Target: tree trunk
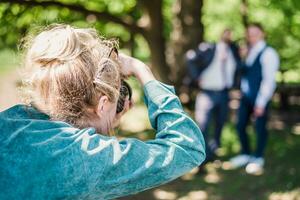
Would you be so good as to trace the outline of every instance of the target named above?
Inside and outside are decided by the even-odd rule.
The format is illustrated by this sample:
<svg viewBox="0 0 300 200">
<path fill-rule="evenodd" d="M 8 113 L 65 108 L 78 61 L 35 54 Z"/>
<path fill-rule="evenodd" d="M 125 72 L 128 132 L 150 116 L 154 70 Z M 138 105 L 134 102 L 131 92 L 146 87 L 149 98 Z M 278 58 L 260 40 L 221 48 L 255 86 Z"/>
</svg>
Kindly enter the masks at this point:
<svg viewBox="0 0 300 200">
<path fill-rule="evenodd" d="M 199 43 L 203 41 L 203 25 L 201 19 L 203 0 L 176 0 L 173 9 L 174 16 L 173 21 L 173 31 L 171 36 L 170 47 L 168 51 L 172 57 L 168 57 L 168 61 L 172 67 L 172 80 L 175 80 L 175 84 L 178 88 L 182 82 L 182 79 L 186 71 L 185 62 L 185 54 L 188 49 L 196 48 Z"/>
<path fill-rule="evenodd" d="M 112 14 L 107 11 L 108 10 L 102 11 L 91 10 L 81 5 L 75 3 L 71 4 L 58 1 L 43 1 L 29 0 L 25 1 L 19 0 L 4 0 L 0 3 L 4 2 L 23 5 L 27 7 L 40 6 L 46 8 L 50 6 L 54 6 L 60 8 L 64 7 L 76 12 L 82 13 L 84 17 L 92 14 L 101 20 L 113 22 L 121 25 L 128 29 L 133 34 L 140 34 L 144 36 L 149 46 L 151 53 L 151 64 L 154 72 L 160 80 L 169 83 L 176 83 L 180 82 L 185 71 L 184 62 L 184 53 L 190 48 L 196 47 L 201 40 L 202 42 L 203 30 L 203 26 L 201 22 L 201 11 L 203 0 L 176 0 L 174 7 L 174 15 L 173 22 L 174 28 L 172 33 L 168 53 L 166 50 L 166 40 L 163 33 L 164 27 L 164 21 L 162 8 L 163 6 L 163 0 L 139 0 L 137 4 L 141 4 L 145 11 L 142 18 L 146 18 L 146 23 L 137 24 L 134 18 L 127 14 L 121 17 Z M 130 46 L 133 52 L 134 47 Z"/>
<path fill-rule="evenodd" d="M 170 83 L 170 78 L 169 76 L 170 72 L 170 68 L 166 62 L 165 49 L 166 51 L 166 41 L 163 34 L 163 23 L 164 21 L 162 13 L 162 0 L 155 0 L 149 1 L 150 0 L 146 0 L 142 1 L 143 6 L 144 6 L 146 18 L 148 18 L 148 22 L 146 28 L 145 38 L 148 43 L 150 49 L 151 55 L 151 62 L 152 68 L 156 76 L 161 80 L 165 82 Z"/>
</svg>

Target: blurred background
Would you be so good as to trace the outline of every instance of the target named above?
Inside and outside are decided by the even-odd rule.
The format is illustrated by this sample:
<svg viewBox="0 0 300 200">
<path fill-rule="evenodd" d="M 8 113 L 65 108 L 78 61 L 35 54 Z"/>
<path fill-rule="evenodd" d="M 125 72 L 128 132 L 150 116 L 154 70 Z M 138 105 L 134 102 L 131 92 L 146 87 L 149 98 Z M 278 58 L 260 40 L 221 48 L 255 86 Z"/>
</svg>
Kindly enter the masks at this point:
<svg viewBox="0 0 300 200">
<path fill-rule="evenodd" d="M 268 126 L 270 134 L 266 155 L 267 159 L 265 173 L 259 176 L 248 175 L 242 170 L 228 170 L 225 164 L 226 160 L 237 153 L 240 148 L 235 128 L 236 109 L 238 108 L 239 91 L 231 91 L 230 112 L 230 119 L 223 130 L 222 139 L 223 145 L 219 153 L 220 159 L 206 166 L 207 173 L 200 175 L 193 171 L 186 175 L 166 185 L 135 195 L 121 199 L 161 199 L 172 200 L 239 199 L 300 200 L 300 58 L 300 0 L 294 0 L 160 0 L 63 0 L 51 1 L 29 0 L 0 0 L 0 111 L 22 101 L 18 88 L 22 83 L 22 56 L 18 48 L 26 34 L 33 32 L 39 27 L 53 23 L 65 23 L 81 27 L 94 27 L 105 37 L 119 38 L 121 51 L 136 57 L 148 63 L 158 79 L 164 82 L 175 85 L 177 92 L 181 97 L 187 111 L 193 116 L 193 93 L 187 98 L 180 94 L 180 87 L 186 71 L 184 55 L 190 49 L 196 48 L 201 41 L 216 42 L 223 30 L 228 27 L 233 30 L 233 39 L 239 43 L 243 43 L 245 28 L 248 23 L 254 21 L 262 24 L 267 35 L 267 42 L 278 51 L 281 62 L 280 69 L 276 76 L 277 84 L 277 89 L 272 101 L 270 118 Z M 125 115 L 120 128 L 117 132 L 120 138 L 125 137 L 136 137 L 144 140 L 153 138 L 154 134 L 147 117 L 147 110 L 143 103 L 143 91 L 133 77 L 129 81 L 134 90 L 135 106 Z M 255 140 L 253 127 L 248 127 L 253 145 Z"/>
</svg>

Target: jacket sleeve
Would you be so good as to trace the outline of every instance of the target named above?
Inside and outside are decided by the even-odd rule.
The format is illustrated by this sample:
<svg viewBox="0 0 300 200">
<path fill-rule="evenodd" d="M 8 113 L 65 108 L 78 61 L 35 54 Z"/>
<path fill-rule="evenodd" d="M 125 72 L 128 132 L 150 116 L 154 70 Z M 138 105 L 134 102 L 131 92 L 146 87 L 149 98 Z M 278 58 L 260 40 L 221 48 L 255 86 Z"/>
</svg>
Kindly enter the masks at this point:
<svg viewBox="0 0 300 200">
<path fill-rule="evenodd" d="M 212 61 L 215 54 L 216 46 L 216 44 L 206 43 L 207 42 L 201 42 L 196 50 L 191 50 L 187 51 L 186 56 L 186 62 L 187 70 L 188 74 L 192 81 L 197 81 L 197 80 L 203 71 L 209 66 Z"/>
<path fill-rule="evenodd" d="M 265 108 L 267 104 L 271 99 L 276 88 L 276 73 L 278 70 L 280 63 L 279 57 L 277 53 L 274 49 L 269 47 L 265 51 L 262 55 L 260 62 L 261 62 L 262 66 L 262 79 L 261 83 L 255 103 L 255 106 L 262 108 Z"/>
<path fill-rule="evenodd" d="M 145 102 L 148 108 L 149 116 L 151 124 L 156 131 L 156 139 L 143 142 L 137 139 L 130 138 L 119 141 L 115 137 L 95 136 L 87 136 L 89 139 L 79 136 L 76 141 L 81 142 L 81 149 L 87 152 L 89 156 L 94 155 L 96 159 L 89 159 L 89 168 L 95 168 L 100 165 L 104 166 L 101 176 L 96 174 L 91 174 L 89 180 L 93 180 L 94 184 L 93 189 L 90 189 L 90 196 L 99 194 L 104 199 L 111 199 L 136 193 L 159 185 L 170 181 L 182 175 L 202 163 L 205 158 L 205 149 L 203 136 L 197 125 L 184 111 L 178 98 L 174 93 L 173 87 L 161 83 L 157 81 L 150 81 L 144 86 L 145 98 Z M 89 148 L 89 142 L 95 143 L 95 139 L 97 141 L 93 148 Z M 98 156 L 102 157 L 102 163 L 99 162 Z"/>
</svg>

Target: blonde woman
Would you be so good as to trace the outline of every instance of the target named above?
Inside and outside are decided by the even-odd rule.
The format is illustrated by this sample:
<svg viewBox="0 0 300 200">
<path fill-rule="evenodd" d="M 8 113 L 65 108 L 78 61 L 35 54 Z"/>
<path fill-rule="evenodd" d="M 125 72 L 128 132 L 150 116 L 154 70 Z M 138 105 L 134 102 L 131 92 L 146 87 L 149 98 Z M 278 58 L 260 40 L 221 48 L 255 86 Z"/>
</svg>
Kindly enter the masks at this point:
<svg viewBox="0 0 300 200">
<path fill-rule="evenodd" d="M 68 25 L 55 25 L 41 32 L 31 40 L 25 55 L 24 65 L 32 70 L 31 75 L 26 83 L 32 101 L 31 105 L 17 105 L 5 111 L 0 113 L 0 199 L 111 199 L 139 192 L 159 185 L 175 179 L 200 164 L 205 158 L 204 143 L 202 135 L 198 127 L 194 122 L 183 110 L 179 100 L 175 94 L 173 87 L 161 83 L 155 79 L 150 70 L 144 63 L 134 58 L 118 53 L 113 42 L 98 36 L 95 30 L 75 28 Z M 137 77 L 143 88 L 145 95 L 145 102 L 147 106 L 151 123 L 156 132 L 156 139 L 147 141 L 142 141 L 132 138 L 120 140 L 111 135 L 111 130 L 116 127 L 121 116 L 130 106 L 130 88 L 122 79 L 131 75 Z"/>
</svg>

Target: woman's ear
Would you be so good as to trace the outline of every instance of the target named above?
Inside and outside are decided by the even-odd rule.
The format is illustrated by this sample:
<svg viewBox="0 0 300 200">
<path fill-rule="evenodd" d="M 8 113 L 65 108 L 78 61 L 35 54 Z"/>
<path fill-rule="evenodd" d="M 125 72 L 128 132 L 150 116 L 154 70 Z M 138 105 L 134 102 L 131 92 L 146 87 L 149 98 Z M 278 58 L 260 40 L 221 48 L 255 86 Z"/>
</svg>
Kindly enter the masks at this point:
<svg viewBox="0 0 300 200">
<path fill-rule="evenodd" d="M 108 109 L 109 105 L 109 100 L 107 96 L 103 95 L 104 96 L 101 96 L 98 103 L 96 112 L 99 117 L 103 116 L 107 109 Z"/>
</svg>

